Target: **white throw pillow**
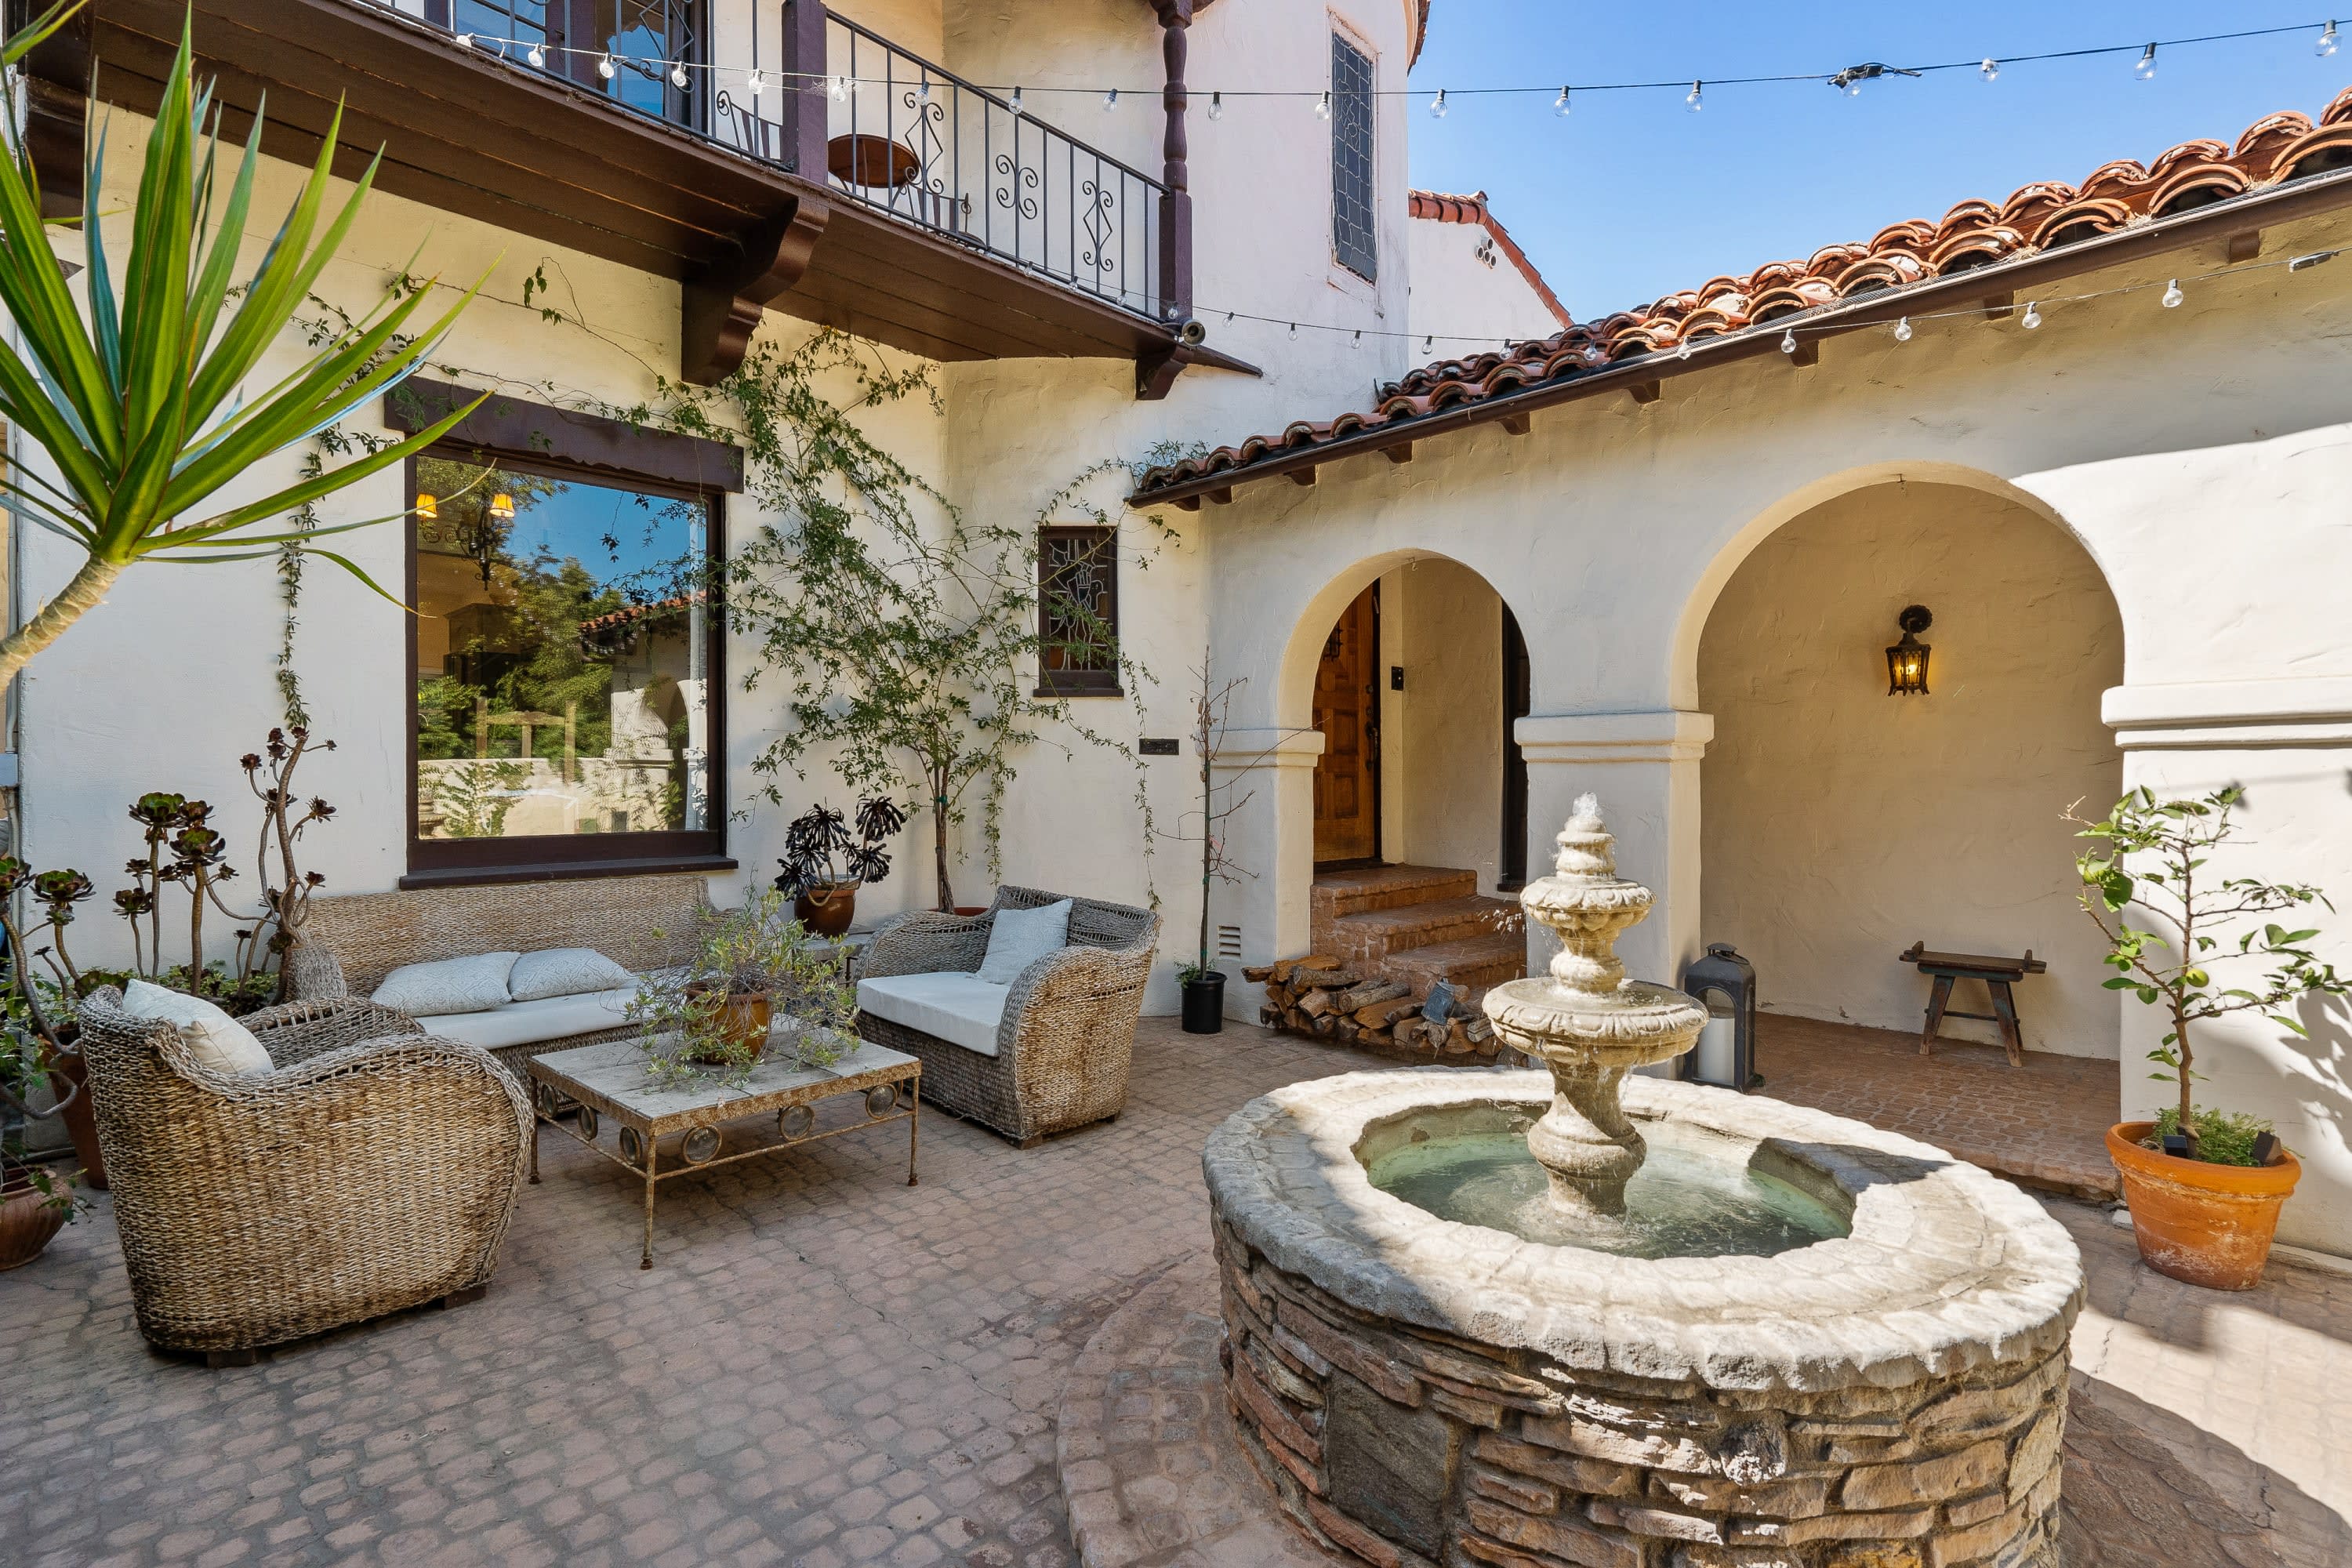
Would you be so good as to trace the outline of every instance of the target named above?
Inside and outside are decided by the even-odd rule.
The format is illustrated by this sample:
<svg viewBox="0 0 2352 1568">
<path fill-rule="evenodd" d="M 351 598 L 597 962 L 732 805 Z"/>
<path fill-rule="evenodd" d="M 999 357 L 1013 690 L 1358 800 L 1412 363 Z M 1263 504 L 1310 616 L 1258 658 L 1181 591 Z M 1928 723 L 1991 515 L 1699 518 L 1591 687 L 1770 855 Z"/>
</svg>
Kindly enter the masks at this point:
<svg viewBox="0 0 2352 1568">
<path fill-rule="evenodd" d="M 267 1074 L 274 1069 L 270 1057 L 253 1032 L 210 1001 L 133 978 L 124 992 L 123 1011 L 135 1017 L 174 1024 L 195 1062 L 210 1070 L 233 1075 Z"/>
<path fill-rule="evenodd" d="M 402 966 L 388 973 L 371 998 L 374 1003 L 419 1017 L 484 1011 L 504 1005 L 510 1000 L 507 979 L 520 954 L 513 952 L 501 952 Z"/>
<path fill-rule="evenodd" d="M 1031 910 L 999 909 L 993 915 L 988 946 L 975 978 L 992 984 L 1010 984 L 1031 963 L 1067 946 L 1067 929 L 1073 900 L 1065 899 Z"/>
<path fill-rule="evenodd" d="M 637 977 L 620 964 L 591 948 L 571 947 L 527 952 L 516 959 L 505 983 L 510 1001 L 520 1003 L 635 986 Z"/>
</svg>

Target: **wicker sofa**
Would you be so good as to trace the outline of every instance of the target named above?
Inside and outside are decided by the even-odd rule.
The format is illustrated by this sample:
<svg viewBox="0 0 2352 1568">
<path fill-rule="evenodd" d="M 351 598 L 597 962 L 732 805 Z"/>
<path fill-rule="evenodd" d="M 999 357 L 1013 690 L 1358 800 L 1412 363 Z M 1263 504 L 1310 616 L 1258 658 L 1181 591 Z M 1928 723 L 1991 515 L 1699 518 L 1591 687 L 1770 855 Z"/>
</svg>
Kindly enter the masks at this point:
<svg viewBox="0 0 2352 1568">
<path fill-rule="evenodd" d="M 891 923 L 877 934 L 860 964 L 860 1037 L 922 1059 L 924 1102 L 988 1127 L 1027 1149 L 1049 1136 L 1117 1116 L 1124 1107 L 1144 986 L 1154 957 L 1160 918 L 1150 910 L 1074 897 L 1066 947 L 1029 964 L 1009 986 L 989 1054 L 873 1012 L 870 982 L 899 975 L 977 972 L 982 961 L 997 910 L 1042 907 L 1067 895 L 1008 886 L 1000 888 L 989 911 L 974 918 L 919 912 Z"/>
<path fill-rule="evenodd" d="M 492 1274 L 522 1178 L 531 1118 L 516 1082 L 477 1047 L 425 1037 L 406 1016 L 357 998 L 283 1005 L 242 1019 L 269 1053 L 275 1070 L 253 1077 L 217 1073 L 195 1063 L 174 1026 L 123 1013 L 119 992 L 104 987 L 80 1004 L 78 1021 L 138 1325 L 155 1346 L 230 1365 L 252 1362 L 256 1350 L 432 1301 L 452 1304 L 478 1296 Z"/>
<path fill-rule="evenodd" d="M 694 953 L 702 921 L 711 913 L 704 879 L 691 874 L 659 874 L 551 881 L 436 888 L 314 899 L 290 963 L 292 996 L 306 1000 L 369 995 L 391 971 L 404 964 L 501 951 L 528 952 L 560 946 L 589 946 L 631 970 L 645 971 L 687 963 Z M 605 1040 L 633 1037 L 638 1030 L 608 1011 L 611 1022 L 487 1048 L 520 1080 L 529 1057 Z M 427 1026 L 443 1033 L 444 1020 Z"/>
</svg>

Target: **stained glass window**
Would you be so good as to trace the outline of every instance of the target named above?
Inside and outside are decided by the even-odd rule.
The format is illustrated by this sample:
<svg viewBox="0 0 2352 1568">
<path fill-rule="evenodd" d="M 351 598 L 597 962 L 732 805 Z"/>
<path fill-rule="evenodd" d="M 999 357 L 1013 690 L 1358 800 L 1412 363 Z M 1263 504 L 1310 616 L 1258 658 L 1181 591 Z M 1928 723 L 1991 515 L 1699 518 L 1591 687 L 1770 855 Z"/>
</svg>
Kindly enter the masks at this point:
<svg viewBox="0 0 2352 1568">
<path fill-rule="evenodd" d="M 1117 553 L 1115 531 L 1100 527 L 1067 527 L 1041 530 L 1039 547 L 1041 670 L 1039 695 L 1115 695 L 1118 693 Z"/>
</svg>

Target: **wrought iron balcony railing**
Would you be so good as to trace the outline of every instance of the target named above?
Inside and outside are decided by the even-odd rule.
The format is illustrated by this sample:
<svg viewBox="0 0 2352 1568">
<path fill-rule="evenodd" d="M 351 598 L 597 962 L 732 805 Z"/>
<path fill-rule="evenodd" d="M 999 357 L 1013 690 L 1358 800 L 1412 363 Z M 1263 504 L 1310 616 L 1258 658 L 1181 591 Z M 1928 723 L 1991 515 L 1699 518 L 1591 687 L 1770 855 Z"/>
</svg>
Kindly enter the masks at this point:
<svg viewBox="0 0 2352 1568">
<path fill-rule="evenodd" d="M 1169 186 L 1041 120 L 1020 100 L 977 86 L 808 0 L 783 0 L 752 9 L 748 37 L 713 36 L 702 0 L 656 0 L 636 6 L 632 31 L 615 37 L 568 38 L 559 24 L 564 8 L 535 0 L 424 0 L 424 19 L 499 56 L 609 97 L 616 108 L 650 116 L 772 165 L 824 184 L 837 195 L 1155 322 L 1181 319 L 1185 303 L 1165 272 Z"/>
</svg>

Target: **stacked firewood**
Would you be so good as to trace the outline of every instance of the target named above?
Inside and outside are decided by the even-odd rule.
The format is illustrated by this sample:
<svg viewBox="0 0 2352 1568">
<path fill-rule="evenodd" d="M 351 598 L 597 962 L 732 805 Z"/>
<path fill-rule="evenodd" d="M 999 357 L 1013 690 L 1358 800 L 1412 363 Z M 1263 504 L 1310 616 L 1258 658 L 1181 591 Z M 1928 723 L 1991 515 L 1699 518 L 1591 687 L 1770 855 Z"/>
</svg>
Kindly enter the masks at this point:
<svg viewBox="0 0 2352 1568">
<path fill-rule="evenodd" d="M 1432 1057 L 1493 1060 L 1500 1047 L 1489 1018 L 1457 1000 L 1444 1007 L 1444 1018 L 1427 1016 L 1431 1008 L 1404 984 L 1365 973 L 1342 959 L 1314 954 L 1244 970 L 1245 978 L 1265 984 L 1267 999 L 1260 1013 L 1260 1022 L 1271 1028 L 1318 1037 L 1368 1050 L 1424 1060 Z"/>
</svg>

